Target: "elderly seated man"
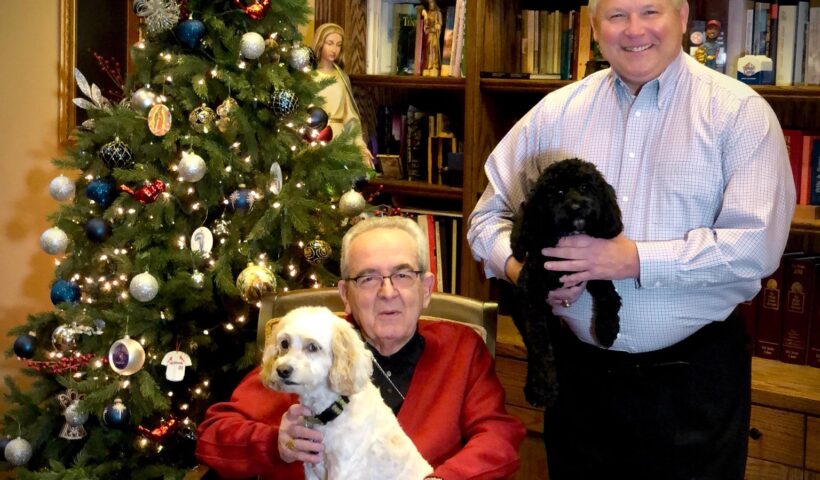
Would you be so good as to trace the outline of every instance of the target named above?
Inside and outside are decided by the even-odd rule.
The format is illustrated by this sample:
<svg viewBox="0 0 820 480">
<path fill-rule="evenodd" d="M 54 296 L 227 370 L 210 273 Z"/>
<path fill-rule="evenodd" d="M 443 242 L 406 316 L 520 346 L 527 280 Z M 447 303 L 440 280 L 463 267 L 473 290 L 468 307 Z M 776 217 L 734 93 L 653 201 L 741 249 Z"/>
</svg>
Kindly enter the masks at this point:
<svg viewBox="0 0 820 480">
<path fill-rule="evenodd" d="M 345 234 L 341 252 L 341 279 L 338 287 L 349 319 L 355 324 L 374 355 L 374 383 L 423 457 L 435 468 L 428 478 L 455 479 L 500 479 L 510 477 L 518 468 L 518 449 L 525 434 L 524 425 L 505 411 L 503 390 L 494 370 L 492 357 L 478 334 L 467 326 L 449 322 L 427 322 L 419 319 L 423 308 L 429 303 L 435 277 L 428 269 L 428 241 L 417 224 L 404 217 L 376 217 L 359 222 Z M 319 462 L 322 449 L 320 433 L 305 426 L 300 418 L 317 413 L 299 404 L 295 395 L 271 391 L 263 387 L 257 368 L 248 375 L 235 390 L 230 401 L 211 405 L 198 431 L 197 458 L 225 478 L 303 479 L 303 462 Z"/>
</svg>

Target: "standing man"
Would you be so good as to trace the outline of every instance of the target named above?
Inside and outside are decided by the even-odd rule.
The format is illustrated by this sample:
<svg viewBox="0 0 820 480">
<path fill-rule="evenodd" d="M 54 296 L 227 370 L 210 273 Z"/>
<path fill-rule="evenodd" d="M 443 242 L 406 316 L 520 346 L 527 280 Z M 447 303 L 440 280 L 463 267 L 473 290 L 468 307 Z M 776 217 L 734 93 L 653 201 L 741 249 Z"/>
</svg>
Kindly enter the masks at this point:
<svg viewBox="0 0 820 480">
<path fill-rule="evenodd" d="M 689 9 L 685 0 L 589 0 L 594 35 L 611 67 L 547 95 L 513 127 L 492 153 L 484 166 L 489 183 L 471 216 L 468 237 L 475 257 L 483 262 L 486 275 L 516 282 L 522 265 L 510 255 L 511 218 L 542 171 L 550 163 L 575 156 L 594 163 L 616 190 L 626 229 L 611 241 L 580 235 L 561 239 L 555 248 L 544 248 L 543 255 L 565 260 L 545 262 L 545 269 L 564 272 L 563 287 L 550 293 L 544 306 L 562 318 L 563 329 L 555 334 L 559 392 L 556 405 L 545 413 L 545 437 L 551 480 L 596 478 L 743 479 L 750 408 L 751 358 L 741 320 L 731 315 L 736 305 L 758 293 L 761 278 L 775 270 L 786 243 L 796 198 L 781 126 L 767 102 L 746 85 L 703 66 L 681 50 Z M 613 280 L 623 301 L 620 333 L 609 350 L 597 346 L 591 332 L 591 298 L 584 286 L 591 279 Z"/>
</svg>

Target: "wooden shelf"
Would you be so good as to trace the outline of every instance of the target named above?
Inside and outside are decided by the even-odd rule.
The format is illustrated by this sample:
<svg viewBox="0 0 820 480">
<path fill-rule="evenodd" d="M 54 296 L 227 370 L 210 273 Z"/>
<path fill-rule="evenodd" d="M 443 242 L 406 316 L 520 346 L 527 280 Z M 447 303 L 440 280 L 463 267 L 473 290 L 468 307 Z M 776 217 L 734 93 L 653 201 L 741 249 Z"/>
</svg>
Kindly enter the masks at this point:
<svg viewBox="0 0 820 480">
<path fill-rule="evenodd" d="M 360 87 L 381 87 L 400 88 L 411 90 L 435 90 L 464 91 L 466 82 L 464 78 L 444 77 L 407 76 L 389 75 L 380 75 L 350 74 L 351 84 Z"/>
<path fill-rule="evenodd" d="M 793 216 L 792 225 L 792 231 L 808 233 L 820 233 L 820 206 L 808 205 L 797 205 Z"/>
<path fill-rule="evenodd" d="M 384 179 L 376 177 L 370 180 L 368 188 L 368 192 L 372 192 L 377 190 L 380 185 L 384 187 L 380 190 L 385 193 L 399 194 L 418 197 L 424 197 L 451 200 L 462 200 L 462 188 L 428 183 L 404 180 Z"/>
<path fill-rule="evenodd" d="M 480 82 L 481 89 L 485 91 L 511 92 L 530 93 L 549 93 L 573 82 L 572 81 L 558 80 L 542 80 L 520 79 L 502 79 L 482 78 Z"/>
</svg>

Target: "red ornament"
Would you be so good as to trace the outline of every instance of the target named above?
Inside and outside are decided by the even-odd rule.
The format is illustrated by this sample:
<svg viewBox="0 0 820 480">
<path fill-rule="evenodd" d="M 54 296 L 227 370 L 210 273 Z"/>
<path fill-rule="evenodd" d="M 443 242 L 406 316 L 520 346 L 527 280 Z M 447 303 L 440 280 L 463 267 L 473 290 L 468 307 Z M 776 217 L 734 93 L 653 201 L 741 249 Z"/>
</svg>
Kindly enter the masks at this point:
<svg viewBox="0 0 820 480">
<path fill-rule="evenodd" d="M 254 3 L 250 5 L 245 4 L 244 0 L 233 0 L 233 4 L 238 8 L 243 10 L 252 20 L 260 20 L 264 18 L 270 6 L 270 0 L 254 0 Z"/>
<path fill-rule="evenodd" d="M 144 185 L 138 189 L 134 190 L 125 185 L 121 185 L 118 189 L 129 194 L 143 205 L 153 203 L 161 193 L 165 192 L 165 184 L 161 180 L 157 179 L 153 181 L 153 183 Z"/>
<path fill-rule="evenodd" d="M 316 138 L 317 141 L 328 142 L 333 139 L 333 133 L 331 128 L 328 124 L 324 129 L 320 131 L 318 136 Z"/>
<path fill-rule="evenodd" d="M 164 440 L 166 436 L 173 433 L 181 427 L 180 423 L 173 416 L 167 420 L 162 420 L 159 427 L 150 430 L 140 425 L 136 429 L 142 436 L 155 442 L 160 443 Z"/>
</svg>

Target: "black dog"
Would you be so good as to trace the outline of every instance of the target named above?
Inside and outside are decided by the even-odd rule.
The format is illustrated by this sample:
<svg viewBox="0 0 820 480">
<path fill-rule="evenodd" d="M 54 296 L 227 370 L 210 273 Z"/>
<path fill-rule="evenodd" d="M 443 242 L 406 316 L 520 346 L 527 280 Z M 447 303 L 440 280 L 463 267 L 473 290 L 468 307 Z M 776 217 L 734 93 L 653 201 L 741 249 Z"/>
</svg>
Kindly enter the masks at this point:
<svg viewBox="0 0 820 480">
<path fill-rule="evenodd" d="M 558 384 L 555 373 L 555 352 L 551 341 L 558 327 L 558 321 L 545 301 L 547 293 L 562 286 L 559 278 L 569 272 L 545 271 L 544 264 L 549 258 L 541 254 L 542 248 L 555 246 L 560 238 L 581 233 L 597 238 L 612 239 L 624 229 L 614 190 L 593 164 L 577 159 L 566 159 L 552 164 L 543 171 L 515 218 L 511 238 L 512 253 L 523 265 L 514 294 L 513 320 L 521 334 L 528 352 L 528 369 L 525 394 L 528 403 L 539 406 L 551 406 L 556 398 Z M 591 280 L 585 285 L 593 299 L 593 319 L 594 335 L 599 343 L 607 348 L 612 345 L 619 331 L 619 312 L 621 300 L 611 281 Z"/>
</svg>

